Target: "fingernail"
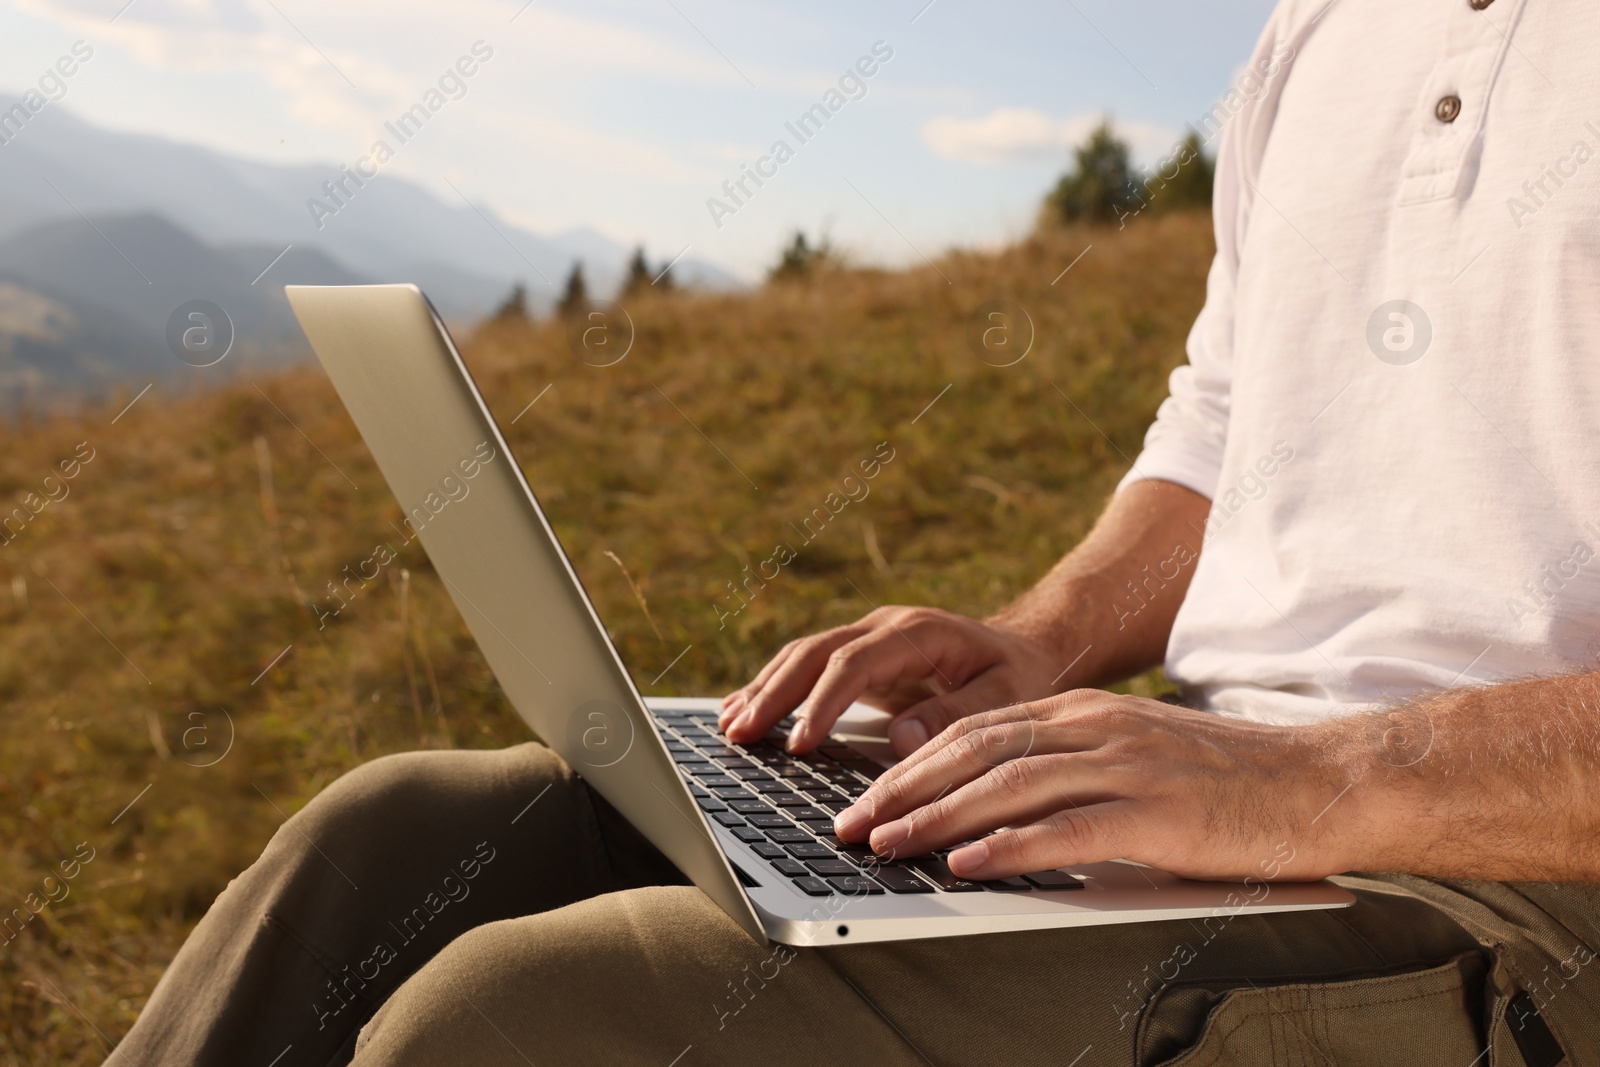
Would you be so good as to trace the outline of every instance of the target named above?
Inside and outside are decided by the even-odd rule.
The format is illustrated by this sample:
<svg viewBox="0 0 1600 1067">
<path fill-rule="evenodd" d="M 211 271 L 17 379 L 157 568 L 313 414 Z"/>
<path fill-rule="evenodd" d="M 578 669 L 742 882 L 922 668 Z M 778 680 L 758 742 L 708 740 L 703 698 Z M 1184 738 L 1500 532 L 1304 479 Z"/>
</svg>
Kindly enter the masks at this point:
<svg viewBox="0 0 1600 1067">
<path fill-rule="evenodd" d="M 897 820 L 878 827 L 871 835 L 870 843 L 875 852 L 882 853 L 889 851 L 904 842 L 909 835 L 911 828 L 909 822 L 902 820 Z"/>
<path fill-rule="evenodd" d="M 928 727 L 918 718 L 904 718 L 896 721 L 889 727 L 888 736 L 892 746 L 900 756 L 907 756 L 928 742 L 930 738 Z"/>
<path fill-rule="evenodd" d="M 786 742 L 786 750 L 791 753 L 798 753 L 804 751 L 809 744 L 810 738 L 810 727 L 809 720 L 802 718 L 796 724 L 790 733 Z"/>
<path fill-rule="evenodd" d="M 870 813 L 863 804 L 857 803 L 839 813 L 835 820 L 835 831 L 842 838 L 855 833 L 865 826 L 870 820 Z"/>
<path fill-rule="evenodd" d="M 987 863 L 989 856 L 989 848 L 986 842 L 980 841 L 950 852 L 947 862 L 953 873 L 965 878 L 975 878 Z"/>
</svg>

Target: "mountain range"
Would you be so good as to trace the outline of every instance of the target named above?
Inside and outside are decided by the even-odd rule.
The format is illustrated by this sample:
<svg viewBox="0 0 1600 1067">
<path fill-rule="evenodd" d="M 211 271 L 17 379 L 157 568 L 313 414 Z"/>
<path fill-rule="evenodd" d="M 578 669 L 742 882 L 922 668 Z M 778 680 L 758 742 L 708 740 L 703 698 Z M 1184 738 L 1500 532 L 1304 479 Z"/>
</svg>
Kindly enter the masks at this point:
<svg viewBox="0 0 1600 1067">
<path fill-rule="evenodd" d="M 0 406 L 13 407 L 23 398 L 46 403 L 54 393 L 189 371 L 167 348 L 168 323 L 179 306 L 202 299 L 224 308 L 240 347 L 270 361 L 305 358 L 306 350 L 283 295 L 282 285 L 407 281 L 419 284 L 448 319 L 471 320 L 490 312 L 515 284 L 525 284 L 533 311 L 548 311 L 573 264 L 582 262 L 591 293 L 607 293 L 620 284 L 631 249 L 590 228 L 543 236 L 518 227 L 462 197 L 451 203 L 412 181 L 382 173 L 358 187 L 347 181 L 342 203 L 329 198 L 323 183 L 341 178 L 335 166 L 267 164 L 164 138 L 97 128 L 56 106 L 38 115 L 0 150 Z M 712 264 L 686 257 L 672 268 L 676 282 L 707 288 L 736 288 L 740 281 Z M 313 196 L 339 208 L 315 220 L 306 204 Z"/>
</svg>

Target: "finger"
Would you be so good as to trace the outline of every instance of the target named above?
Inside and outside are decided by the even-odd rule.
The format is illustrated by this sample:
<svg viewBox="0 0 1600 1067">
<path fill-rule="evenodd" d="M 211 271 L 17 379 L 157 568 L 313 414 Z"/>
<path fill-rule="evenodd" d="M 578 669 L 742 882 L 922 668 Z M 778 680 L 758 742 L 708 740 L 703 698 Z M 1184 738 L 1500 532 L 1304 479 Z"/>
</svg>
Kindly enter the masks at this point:
<svg viewBox="0 0 1600 1067">
<path fill-rule="evenodd" d="M 752 741 L 764 736 L 777 721 L 792 711 L 807 697 L 834 651 L 866 631 L 859 623 L 817 634 L 800 640 L 780 665 L 776 666 L 761 687 L 751 695 L 742 712 L 725 727 L 724 731 L 731 740 L 738 742 Z"/>
<path fill-rule="evenodd" d="M 984 711 L 998 709 L 1014 700 L 1016 689 L 1011 670 L 1004 665 L 998 664 L 984 671 L 954 691 L 932 697 L 910 707 L 895 717 L 888 728 L 888 738 L 896 754 L 903 758 L 910 755 L 959 719 Z"/>
<path fill-rule="evenodd" d="M 835 822 L 835 833 L 848 840 L 863 840 L 873 827 L 900 818 L 1009 762 L 1036 756 L 1081 752 L 1099 747 L 1105 739 L 1103 732 L 1092 725 L 1052 715 L 1051 710 L 1056 701 L 1022 704 L 974 715 L 958 721 L 910 757 L 884 772 L 853 806 L 840 813 Z"/>
<path fill-rule="evenodd" d="M 885 772 L 852 806 L 837 814 L 834 831 L 846 840 L 863 840 L 873 828 L 901 819 L 965 786 L 1005 761 L 1005 753 L 1013 753 L 1019 758 L 1030 754 L 1032 735 L 1031 721 L 991 724 L 976 730 L 961 730 L 962 737 L 952 743 L 931 745 L 920 751 L 926 754 L 910 772 Z"/>
<path fill-rule="evenodd" d="M 992 766 L 1006 758 L 1017 758 L 1031 751 L 1031 743 L 1041 728 L 1045 710 L 1037 703 L 1025 703 L 976 714 L 957 720 L 938 734 L 930 741 L 884 772 L 861 799 L 885 800 L 889 790 L 903 790 L 906 780 L 924 774 L 926 766 L 950 757 L 952 748 L 982 744 L 997 754 L 988 764 Z M 913 806 L 925 802 L 929 797 L 914 799 Z"/>
<path fill-rule="evenodd" d="M 1032 824 L 996 833 L 951 852 L 947 862 L 957 876 L 972 880 L 985 880 L 1127 857 L 1131 843 L 1136 840 L 1139 829 L 1136 802 L 1126 797 L 1062 810 Z"/>
<path fill-rule="evenodd" d="M 763 687 L 772 676 L 793 654 L 801 644 L 801 639 L 789 642 L 774 656 L 767 662 L 753 679 L 724 699 L 718 722 L 718 729 L 725 730 L 729 723 L 735 720 L 757 692 Z"/>
<path fill-rule="evenodd" d="M 868 690 L 886 686 L 898 680 L 926 678 L 940 669 L 936 666 L 952 636 L 934 631 L 920 636 L 916 643 L 900 628 L 879 628 L 836 649 L 829 657 L 826 667 L 812 689 L 789 740 L 789 751 L 807 752 L 824 738 L 841 713 Z"/>
<path fill-rule="evenodd" d="M 1093 767 L 1073 753 L 1012 760 L 979 776 L 901 818 L 886 822 L 871 831 L 870 844 L 881 855 L 918 855 L 977 838 L 1003 826 L 1027 825 L 1064 809 L 1116 799 L 1121 778 L 1114 771 Z"/>
<path fill-rule="evenodd" d="M 924 761 L 935 758 L 944 747 L 959 743 L 969 734 L 1012 723 L 1022 724 L 1024 733 L 990 733 L 985 740 L 992 753 L 991 765 L 1032 752 L 1035 739 L 1050 734 L 1053 751 L 1074 751 L 1101 743 L 1104 739 L 1104 720 L 1084 713 L 1093 711 L 1108 699 L 1117 699 L 1105 693 L 1092 690 L 1079 690 L 1039 700 L 1010 704 L 957 719 L 929 742 L 889 769 L 876 783 L 885 786 L 917 771 Z"/>
</svg>

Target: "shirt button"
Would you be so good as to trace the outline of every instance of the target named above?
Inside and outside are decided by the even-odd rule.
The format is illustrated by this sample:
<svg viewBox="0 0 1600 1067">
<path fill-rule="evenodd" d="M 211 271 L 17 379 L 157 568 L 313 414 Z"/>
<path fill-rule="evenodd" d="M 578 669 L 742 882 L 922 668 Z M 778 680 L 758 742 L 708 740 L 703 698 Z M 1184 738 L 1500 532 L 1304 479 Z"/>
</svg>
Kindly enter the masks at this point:
<svg viewBox="0 0 1600 1067">
<path fill-rule="evenodd" d="M 1461 110 L 1462 102 L 1458 96 L 1453 94 L 1442 97 L 1437 103 L 1435 109 L 1435 116 L 1441 123 L 1451 123 L 1457 118 Z"/>
<path fill-rule="evenodd" d="M 1472 9 L 1481 11 L 1489 6 L 1494 0 L 1469 0 L 1469 4 Z"/>
</svg>

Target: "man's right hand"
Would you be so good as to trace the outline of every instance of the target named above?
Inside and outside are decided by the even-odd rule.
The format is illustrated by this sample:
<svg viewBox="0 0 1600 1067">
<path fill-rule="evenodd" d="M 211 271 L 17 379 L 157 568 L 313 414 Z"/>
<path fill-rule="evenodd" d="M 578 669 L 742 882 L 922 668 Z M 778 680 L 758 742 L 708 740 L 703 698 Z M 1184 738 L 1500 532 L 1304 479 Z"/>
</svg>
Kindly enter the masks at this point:
<svg viewBox="0 0 1600 1067">
<path fill-rule="evenodd" d="M 1066 666 L 1055 653 L 1031 639 L 996 625 L 933 608 L 888 606 L 875 610 L 857 622 L 790 642 L 747 685 L 725 698 L 718 725 L 731 740 L 740 744 L 761 738 L 782 718 L 805 703 L 787 743 L 790 752 L 808 752 L 825 738 L 833 724 L 852 702 L 859 701 L 897 714 L 889 726 L 889 739 L 898 756 L 907 756 L 961 717 L 1047 696 Z"/>
</svg>

